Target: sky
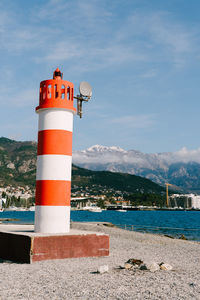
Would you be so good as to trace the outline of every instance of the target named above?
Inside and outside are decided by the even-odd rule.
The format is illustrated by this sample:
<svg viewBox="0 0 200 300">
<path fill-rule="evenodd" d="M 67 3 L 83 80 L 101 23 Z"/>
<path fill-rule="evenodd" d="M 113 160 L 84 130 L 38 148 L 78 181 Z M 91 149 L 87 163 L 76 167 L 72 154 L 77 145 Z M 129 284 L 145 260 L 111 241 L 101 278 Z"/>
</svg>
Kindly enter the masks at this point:
<svg viewBox="0 0 200 300">
<path fill-rule="evenodd" d="M 127 150 L 134 149 L 147 153 L 179 151 L 181 149 L 200 149 L 200 28 L 200 0 L 150 0 L 72 0 L 36 0 L 32 1 L 22 0 L 0 0 L 0 58 L 1 62 L 0 83 L 0 136 L 6 137 L 17 140 L 37 140 L 37 115 L 34 110 L 39 101 L 39 81 L 52 78 L 53 72 L 58 66 L 64 74 L 64 79 L 73 82 L 75 86 L 75 94 L 77 94 L 80 81 L 87 81 L 93 86 L 93 98 L 83 106 L 83 118 L 74 117 L 73 150 L 85 149 L 96 144 L 108 146 L 118 146 Z"/>
</svg>

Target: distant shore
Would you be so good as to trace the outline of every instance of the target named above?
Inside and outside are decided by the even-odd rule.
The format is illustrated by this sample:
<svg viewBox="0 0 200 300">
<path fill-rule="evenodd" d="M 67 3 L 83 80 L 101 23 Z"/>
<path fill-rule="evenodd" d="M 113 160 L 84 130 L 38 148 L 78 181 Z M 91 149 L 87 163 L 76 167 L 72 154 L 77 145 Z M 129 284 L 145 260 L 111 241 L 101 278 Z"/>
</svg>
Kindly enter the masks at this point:
<svg viewBox="0 0 200 300">
<path fill-rule="evenodd" d="M 122 205 L 117 206 L 111 206 L 113 205 L 103 209 L 105 210 L 112 210 L 131 211 L 138 211 L 136 210 L 143 211 L 143 210 L 146 211 L 200 211 L 200 209 L 193 208 L 169 207 L 157 207 L 139 206 L 120 206 Z M 14 207 L 2 208 L 1 207 L 0 212 L 7 211 L 35 211 L 35 206 L 32 206 L 28 208 L 24 207 Z M 86 210 L 88 209 L 71 207 L 71 210 L 77 210 L 79 211 Z M 98 207 L 97 207 L 97 208 L 101 209 Z"/>
<path fill-rule="evenodd" d="M 200 247 L 199 243 L 195 242 L 173 239 L 162 236 L 132 232 L 113 227 L 106 226 L 101 223 L 80 223 L 73 222 L 72 227 L 84 230 L 105 232 L 110 235 L 110 257 L 70 259 L 46 261 L 35 263 L 31 265 L 10 263 L 10 262 L 1 261 L 0 287 L 0 299 L 14 300 L 23 299 L 29 299 L 33 300 L 44 299 L 68 299 L 72 300 L 79 299 L 83 300 L 90 299 L 96 300 L 99 299 L 129 299 L 133 300 L 142 299 L 150 299 L 154 300 L 159 299 L 166 300 L 173 299 L 199 299 L 200 295 L 200 272 L 198 264 L 200 255 Z M 153 261 L 158 263 L 165 262 L 169 264 L 173 267 L 173 271 L 165 271 L 159 270 L 154 273 L 138 270 L 134 272 L 129 270 L 119 269 L 119 265 L 123 265 L 130 258 L 139 259 L 148 262 Z M 96 273 L 98 267 L 104 265 L 108 265 L 109 269 L 109 273 L 99 274 Z"/>
</svg>

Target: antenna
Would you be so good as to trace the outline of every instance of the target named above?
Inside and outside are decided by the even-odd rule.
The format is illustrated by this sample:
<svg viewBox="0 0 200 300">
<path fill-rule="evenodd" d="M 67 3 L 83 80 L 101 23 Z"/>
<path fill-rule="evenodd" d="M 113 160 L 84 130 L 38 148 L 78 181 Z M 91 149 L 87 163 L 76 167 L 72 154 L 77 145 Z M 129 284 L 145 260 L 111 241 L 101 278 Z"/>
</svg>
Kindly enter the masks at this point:
<svg viewBox="0 0 200 300">
<path fill-rule="evenodd" d="M 79 91 L 81 96 L 88 97 L 90 99 L 92 95 L 92 89 L 91 85 L 87 82 L 84 82 L 84 81 L 80 83 L 79 87 Z"/>
<path fill-rule="evenodd" d="M 89 98 L 90 99 L 92 95 L 92 89 L 91 85 L 87 82 L 84 81 L 80 83 L 79 88 L 80 95 L 78 95 L 75 97 L 73 98 L 77 99 L 77 113 L 80 117 L 81 119 L 82 117 L 82 103 L 83 101 L 88 102 Z"/>
</svg>

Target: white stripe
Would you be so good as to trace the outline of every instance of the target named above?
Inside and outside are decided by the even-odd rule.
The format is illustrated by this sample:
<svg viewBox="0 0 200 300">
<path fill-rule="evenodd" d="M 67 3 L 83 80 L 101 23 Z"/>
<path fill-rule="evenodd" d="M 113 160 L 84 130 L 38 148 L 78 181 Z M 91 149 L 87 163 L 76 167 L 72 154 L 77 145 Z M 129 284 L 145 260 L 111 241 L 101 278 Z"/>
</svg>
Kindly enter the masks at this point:
<svg viewBox="0 0 200 300">
<path fill-rule="evenodd" d="M 71 131 L 72 133 L 73 129 L 73 113 L 69 111 L 62 109 L 50 108 L 52 109 L 44 109 L 39 111 L 39 115 L 38 128 L 39 131 L 44 130 L 54 129 Z"/>
<path fill-rule="evenodd" d="M 37 165 L 36 180 L 64 180 L 71 181 L 71 171 L 72 157 L 67 155 L 39 155 L 37 158 Z"/>
<path fill-rule="evenodd" d="M 70 228 L 70 206 L 36 206 L 35 209 L 35 232 L 42 233 L 65 233 L 69 232 Z"/>
</svg>

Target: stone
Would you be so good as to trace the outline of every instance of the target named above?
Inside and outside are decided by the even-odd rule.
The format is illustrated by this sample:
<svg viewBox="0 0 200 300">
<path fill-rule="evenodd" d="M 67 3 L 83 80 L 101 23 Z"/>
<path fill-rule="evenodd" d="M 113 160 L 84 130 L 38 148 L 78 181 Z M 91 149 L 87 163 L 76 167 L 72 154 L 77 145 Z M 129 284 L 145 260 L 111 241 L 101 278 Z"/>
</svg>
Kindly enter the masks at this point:
<svg viewBox="0 0 200 300">
<path fill-rule="evenodd" d="M 110 270 L 109 269 L 108 265 L 101 265 L 103 266 L 99 266 L 97 270 L 97 272 L 101 274 L 106 273 Z"/>
<path fill-rule="evenodd" d="M 166 263 L 161 263 L 160 266 L 161 271 L 162 270 L 169 271 L 173 269 L 171 265 Z"/>
<path fill-rule="evenodd" d="M 15 169 L 15 167 L 14 163 L 11 162 L 7 164 L 7 168 L 11 169 Z"/>
<path fill-rule="evenodd" d="M 188 239 L 182 234 L 179 238 L 179 239 L 186 240 Z"/>
<path fill-rule="evenodd" d="M 129 263 L 126 262 L 124 265 L 124 268 L 127 269 L 132 269 L 133 267 L 133 265 Z"/>
<path fill-rule="evenodd" d="M 170 235 L 165 234 L 164 236 L 169 238 L 174 239 L 174 237 Z"/>
<path fill-rule="evenodd" d="M 128 263 L 134 265 L 140 266 L 143 262 L 142 260 L 136 259 L 130 258 L 132 259 L 130 259 L 125 263 Z"/>
<path fill-rule="evenodd" d="M 139 267 L 139 266 L 144 262 L 138 259 L 134 259 L 132 258 L 130 259 L 126 262 L 125 261 L 124 268 L 127 269 L 134 269 Z"/>
<path fill-rule="evenodd" d="M 148 262 L 150 263 L 145 263 L 141 265 L 140 269 L 143 270 L 147 270 L 151 272 L 154 272 L 160 270 L 160 267 L 157 263 L 153 262 Z"/>
</svg>

